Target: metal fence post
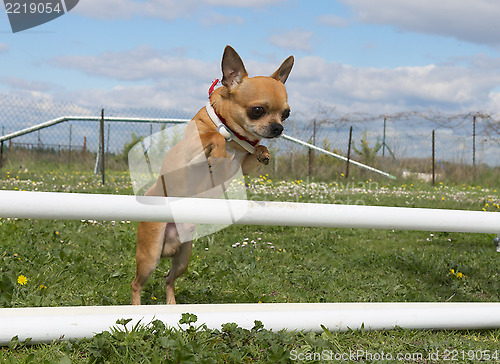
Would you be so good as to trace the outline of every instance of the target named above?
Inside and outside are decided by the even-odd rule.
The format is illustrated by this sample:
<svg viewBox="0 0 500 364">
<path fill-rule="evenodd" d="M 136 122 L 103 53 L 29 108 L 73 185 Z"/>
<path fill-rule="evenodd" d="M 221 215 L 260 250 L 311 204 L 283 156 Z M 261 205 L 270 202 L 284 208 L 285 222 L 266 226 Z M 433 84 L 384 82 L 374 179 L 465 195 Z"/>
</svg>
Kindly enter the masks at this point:
<svg viewBox="0 0 500 364">
<path fill-rule="evenodd" d="M 309 177 L 312 177 L 314 169 L 314 152 L 310 147 L 308 151 L 309 161 Z M 312 144 L 315 145 L 316 133 L 316 120 L 313 120 L 313 131 Z"/>
<path fill-rule="evenodd" d="M 101 114 L 100 128 L 101 132 L 101 162 L 102 184 L 105 185 L 105 157 L 104 130 L 104 109 L 102 109 Z"/>
<path fill-rule="evenodd" d="M 432 185 L 435 185 L 435 130 L 433 130 L 432 133 Z"/>
<path fill-rule="evenodd" d="M 349 173 L 350 156 L 351 152 L 352 136 L 352 134 L 353 128 L 354 127 L 350 126 L 349 137 L 348 148 L 347 153 L 346 172 L 345 177 L 347 180 Z"/>
<path fill-rule="evenodd" d="M 94 170 L 94 174 L 98 174 L 100 171 L 102 178 L 102 184 L 105 185 L 105 163 L 104 159 L 105 155 L 104 134 L 104 109 L 102 109 L 101 114 L 99 129 L 98 150 L 96 156 L 96 162 Z"/>
<path fill-rule="evenodd" d="M 472 159 L 473 167 L 477 166 L 476 165 L 476 148 L 475 144 L 476 140 L 476 115 L 474 115 L 473 118 L 473 125 L 472 144 L 473 151 Z"/>
<path fill-rule="evenodd" d="M 86 145 L 87 143 L 87 139 L 85 135 L 84 137 L 82 157 L 84 164 L 86 161 L 86 153 L 87 149 Z"/>
<path fill-rule="evenodd" d="M 382 155 L 383 159 L 385 159 L 385 155 L 386 141 L 386 122 L 387 118 L 385 116 L 384 118 L 383 133 L 382 150 Z"/>
</svg>

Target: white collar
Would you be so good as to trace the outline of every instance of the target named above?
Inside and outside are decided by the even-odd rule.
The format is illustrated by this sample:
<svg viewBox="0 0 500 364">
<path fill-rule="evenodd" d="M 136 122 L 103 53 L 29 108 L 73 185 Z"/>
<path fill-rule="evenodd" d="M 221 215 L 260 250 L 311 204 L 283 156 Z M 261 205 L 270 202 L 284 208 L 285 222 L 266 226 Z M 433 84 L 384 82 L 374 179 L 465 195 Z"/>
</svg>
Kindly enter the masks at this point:
<svg viewBox="0 0 500 364">
<path fill-rule="evenodd" d="M 245 149 L 251 154 L 255 154 L 255 148 L 251 144 L 244 140 L 242 140 L 235 136 L 231 130 L 223 124 L 215 112 L 215 111 L 210 102 L 208 101 L 205 108 L 210 118 L 217 128 L 217 132 L 221 134 L 228 142 L 232 140 L 236 142 Z"/>
</svg>

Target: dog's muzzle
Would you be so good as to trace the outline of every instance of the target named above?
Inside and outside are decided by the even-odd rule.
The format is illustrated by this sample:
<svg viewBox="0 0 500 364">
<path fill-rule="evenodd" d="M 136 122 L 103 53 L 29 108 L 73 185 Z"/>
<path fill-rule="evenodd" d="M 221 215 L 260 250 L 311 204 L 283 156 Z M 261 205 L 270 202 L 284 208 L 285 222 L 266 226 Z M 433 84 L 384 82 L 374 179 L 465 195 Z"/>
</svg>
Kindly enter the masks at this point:
<svg viewBox="0 0 500 364">
<path fill-rule="evenodd" d="M 281 124 L 277 123 L 272 123 L 270 126 L 270 137 L 273 138 L 277 137 L 281 134 L 283 130 L 283 126 Z"/>
</svg>

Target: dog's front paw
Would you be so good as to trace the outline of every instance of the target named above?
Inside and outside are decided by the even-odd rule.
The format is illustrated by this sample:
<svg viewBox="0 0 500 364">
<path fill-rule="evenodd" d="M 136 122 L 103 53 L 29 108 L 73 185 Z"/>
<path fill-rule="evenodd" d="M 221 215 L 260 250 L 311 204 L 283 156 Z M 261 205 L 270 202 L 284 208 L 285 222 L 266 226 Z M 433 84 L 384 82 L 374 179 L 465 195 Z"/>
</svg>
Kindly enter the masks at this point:
<svg viewBox="0 0 500 364">
<path fill-rule="evenodd" d="M 255 151 L 255 155 L 258 161 L 268 166 L 271 156 L 268 150 L 265 146 L 261 145 L 257 146 Z"/>
</svg>

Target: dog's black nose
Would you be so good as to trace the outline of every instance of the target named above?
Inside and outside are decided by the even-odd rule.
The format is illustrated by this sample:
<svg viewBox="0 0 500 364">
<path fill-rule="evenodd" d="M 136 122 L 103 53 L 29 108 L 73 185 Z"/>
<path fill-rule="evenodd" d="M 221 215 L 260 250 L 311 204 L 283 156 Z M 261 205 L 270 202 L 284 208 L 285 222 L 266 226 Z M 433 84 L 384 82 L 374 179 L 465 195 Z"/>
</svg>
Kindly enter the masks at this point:
<svg viewBox="0 0 500 364">
<path fill-rule="evenodd" d="M 274 137 L 278 136 L 282 133 L 283 129 L 283 127 L 281 124 L 277 123 L 273 123 L 270 125 L 270 129 L 272 137 Z"/>
</svg>

